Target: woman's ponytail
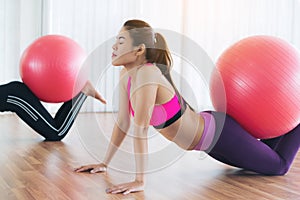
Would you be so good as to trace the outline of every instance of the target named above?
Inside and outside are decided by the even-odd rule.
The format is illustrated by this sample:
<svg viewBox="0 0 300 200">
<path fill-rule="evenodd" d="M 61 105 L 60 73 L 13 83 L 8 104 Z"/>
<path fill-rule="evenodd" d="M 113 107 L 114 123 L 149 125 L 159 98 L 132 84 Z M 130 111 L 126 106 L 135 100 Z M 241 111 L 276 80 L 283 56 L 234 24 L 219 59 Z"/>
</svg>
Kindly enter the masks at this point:
<svg viewBox="0 0 300 200">
<path fill-rule="evenodd" d="M 174 89 L 176 93 L 179 98 L 179 101 L 182 109 L 184 110 L 186 109 L 186 105 L 188 105 L 179 92 L 172 79 L 171 74 L 171 68 L 173 64 L 173 60 L 166 41 L 162 34 L 158 33 L 155 33 L 154 42 L 154 50 L 150 49 L 149 54 L 153 54 L 152 57 L 153 55 L 151 62 L 155 63 L 156 65 L 160 70 L 166 79 L 167 79 Z M 147 54 L 146 56 L 146 60 L 147 58 Z M 151 55 L 148 56 L 151 57 Z"/>
<path fill-rule="evenodd" d="M 148 62 L 153 63 L 157 66 L 165 77 L 173 87 L 179 99 L 182 109 L 185 110 L 187 104 L 180 94 L 175 85 L 173 81 L 170 73 L 173 62 L 172 57 L 170 52 L 166 41 L 162 34 L 158 33 L 155 33 L 149 24 L 141 20 L 129 20 L 124 23 L 123 27 L 128 30 L 133 40 L 133 45 L 136 46 L 143 44 L 146 46 L 146 53 L 145 57 Z M 192 109 L 191 106 L 188 107 Z"/>
</svg>

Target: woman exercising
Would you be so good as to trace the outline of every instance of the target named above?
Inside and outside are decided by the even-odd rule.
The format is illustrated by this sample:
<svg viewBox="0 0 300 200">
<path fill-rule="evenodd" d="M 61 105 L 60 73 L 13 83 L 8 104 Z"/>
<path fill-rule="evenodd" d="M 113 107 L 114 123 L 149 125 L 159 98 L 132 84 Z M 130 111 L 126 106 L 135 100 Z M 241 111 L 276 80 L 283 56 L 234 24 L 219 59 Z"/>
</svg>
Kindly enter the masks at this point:
<svg viewBox="0 0 300 200">
<path fill-rule="evenodd" d="M 88 95 L 100 100 L 102 103 L 106 103 L 102 97 L 95 89 L 89 81 L 85 85 L 81 92 L 76 96 L 72 99 L 64 103 L 53 118 L 41 103 L 40 101 L 32 92 L 23 82 L 14 81 L 7 84 L 0 86 L 0 112 L 9 111 L 14 112 L 26 123 L 39 134 L 44 137 L 46 141 L 59 141 L 63 139 L 66 135 L 70 129 L 82 106 Z"/>
<path fill-rule="evenodd" d="M 284 175 L 288 170 L 299 148 L 300 140 L 300 129 L 299 125 L 287 134 L 276 138 L 264 140 L 258 140 L 241 127 L 234 119 L 223 113 L 212 111 L 196 113 L 184 100 L 176 88 L 171 78 L 170 71 L 172 64 L 172 59 L 165 40 L 161 34 L 152 32 L 154 31 L 146 22 L 138 20 L 128 20 L 123 26 L 117 37 L 116 42 L 113 46 L 112 64 L 116 66 L 124 65 L 120 75 L 120 100 L 118 117 L 113 130 L 111 141 L 102 164 L 82 166 L 74 170 L 78 172 L 89 171 L 93 173 L 105 171 L 117 149 L 121 144 L 129 129 L 130 123 L 130 115 L 134 116 L 134 147 L 136 163 L 136 178 L 131 182 L 117 185 L 107 189 L 107 193 L 121 193 L 126 194 L 143 190 L 145 185 L 144 174 L 146 163 L 147 145 L 147 137 L 148 127 L 152 125 L 165 137 L 185 150 L 194 150 L 205 151 L 212 157 L 224 163 L 265 175 Z"/>
</svg>

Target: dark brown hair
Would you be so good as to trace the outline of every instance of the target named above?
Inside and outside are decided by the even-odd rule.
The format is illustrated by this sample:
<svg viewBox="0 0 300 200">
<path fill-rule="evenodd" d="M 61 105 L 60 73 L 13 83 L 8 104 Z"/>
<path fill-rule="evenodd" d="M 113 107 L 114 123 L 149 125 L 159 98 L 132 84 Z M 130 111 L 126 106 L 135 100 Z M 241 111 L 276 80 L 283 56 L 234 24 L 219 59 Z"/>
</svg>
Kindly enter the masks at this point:
<svg viewBox="0 0 300 200">
<path fill-rule="evenodd" d="M 179 98 L 182 110 L 186 108 L 186 104 L 175 85 L 172 79 L 170 72 L 173 62 L 172 57 L 167 45 L 165 38 L 159 33 L 155 33 L 151 26 L 147 23 L 141 20 L 133 20 L 129 20 L 125 22 L 123 26 L 129 33 L 133 41 L 133 46 L 137 46 L 141 44 L 144 44 L 146 48 L 146 52 L 145 56 L 147 61 L 151 63 L 155 63 L 162 73 L 172 86 Z"/>
</svg>

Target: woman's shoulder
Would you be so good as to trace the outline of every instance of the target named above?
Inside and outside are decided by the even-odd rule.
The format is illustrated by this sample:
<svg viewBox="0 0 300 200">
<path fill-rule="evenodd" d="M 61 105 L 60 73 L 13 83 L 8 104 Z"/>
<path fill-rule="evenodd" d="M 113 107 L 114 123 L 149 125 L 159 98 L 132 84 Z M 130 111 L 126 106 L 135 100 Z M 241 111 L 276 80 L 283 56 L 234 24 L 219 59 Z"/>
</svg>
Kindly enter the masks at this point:
<svg viewBox="0 0 300 200">
<path fill-rule="evenodd" d="M 146 63 L 138 68 L 137 73 L 136 72 L 137 79 L 148 80 L 156 80 L 161 77 L 162 74 L 159 68 L 153 63 Z"/>
</svg>

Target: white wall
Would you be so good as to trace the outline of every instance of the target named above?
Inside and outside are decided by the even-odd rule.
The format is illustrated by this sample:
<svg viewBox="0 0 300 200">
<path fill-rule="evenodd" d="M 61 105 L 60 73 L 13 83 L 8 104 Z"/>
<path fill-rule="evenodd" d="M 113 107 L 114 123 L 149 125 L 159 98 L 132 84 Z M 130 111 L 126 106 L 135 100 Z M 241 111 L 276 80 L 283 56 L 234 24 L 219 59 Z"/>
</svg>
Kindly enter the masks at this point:
<svg viewBox="0 0 300 200">
<path fill-rule="evenodd" d="M 278 36 L 293 44 L 300 49 L 300 0 L 150 0 L 24 0 L 0 0 L 0 84 L 12 80 L 19 79 L 18 62 L 21 54 L 25 47 L 29 45 L 31 41 L 42 35 L 49 34 L 62 34 L 72 38 L 84 47 L 87 52 L 91 53 L 89 61 L 92 65 L 91 78 L 103 95 L 111 102 L 114 97 L 115 88 L 118 81 L 118 74 L 119 68 L 113 68 L 109 66 L 112 40 L 126 19 L 137 18 L 142 19 L 150 23 L 154 28 L 174 31 L 187 37 L 205 51 L 214 63 L 220 54 L 229 46 L 240 39 L 251 35 L 264 34 Z M 209 103 L 209 97 L 206 92 L 207 86 L 201 86 L 200 75 L 196 73 L 191 64 L 180 55 L 175 55 L 175 72 L 185 80 L 186 84 L 175 77 L 177 84 L 182 85 L 181 89 L 186 98 L 191 100 L 193 105 L 201 109 L 206 107 Z M 103 106 L 89 99 L 81 111 L 110 111 L 114 109 L 114 105 Z M 166 37 L 170 45 L 180 44 L 185 51 L 191 54 L 197 56 L 195 49 L 190 48 L 174 38 Z M 50 110 L 56 110 L 55 106 L 47 105 Z M 105 69 L 106 74 L 100 74 Z M 201 82 L 206 82 L 204 77 Z M 207 67 L 204 63 L 203 68 Z"/>
</svg>

